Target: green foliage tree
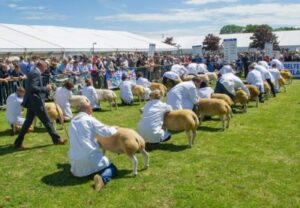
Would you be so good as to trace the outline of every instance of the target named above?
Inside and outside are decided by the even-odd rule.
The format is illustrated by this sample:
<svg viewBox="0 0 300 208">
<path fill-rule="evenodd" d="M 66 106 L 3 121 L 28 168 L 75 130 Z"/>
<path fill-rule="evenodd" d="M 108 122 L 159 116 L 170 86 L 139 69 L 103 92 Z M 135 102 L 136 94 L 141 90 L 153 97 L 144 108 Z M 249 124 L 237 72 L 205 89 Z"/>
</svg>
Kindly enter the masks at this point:
<svg viewBox="0 0 300 208">
<path fill-rule="evenodd" d="M 227 34 L 238 33 L 242 33 L 244 29 L 244 27 L 243 26 L 233 25 L 225 25 L 227 26 L 223 26 L 220 31 L 220 34 Z"/>
<path fill-rule="evenodd" d="M 272 31 L 268 25 L 260 25 L 262 26 L 258 26 L 253 34 L 250 38 L 252 41 L 250 44 L 250 48 L 264 49 L 265 44 L 266 42 L 270 42 L 273 43 L 273 48 L 274 50 L 278 50 L 279 49 L 279 45 L 278 38 Z"/>
<path fill-rule="evenodd" d="M 219 46 L 221 38 L 212 34 L 208 34 L 205 38 L 202 44 L 203 44 L 203 49 L 207 51 L 215 51 L 219 50 Z"/>
</svg>

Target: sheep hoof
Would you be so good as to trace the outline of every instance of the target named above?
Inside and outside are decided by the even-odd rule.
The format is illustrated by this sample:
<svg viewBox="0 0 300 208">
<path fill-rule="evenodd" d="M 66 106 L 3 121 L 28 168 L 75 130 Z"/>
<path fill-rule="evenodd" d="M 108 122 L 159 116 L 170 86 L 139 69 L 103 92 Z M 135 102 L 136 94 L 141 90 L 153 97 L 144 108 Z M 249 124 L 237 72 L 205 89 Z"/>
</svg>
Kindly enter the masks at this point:
<svg viewBox="0 0 300 208">
<path fill-rule="evenodd" d="M 137 173 L 133 173 L 133 177 L 136 177 L 137 175 Z"/>
</svg>

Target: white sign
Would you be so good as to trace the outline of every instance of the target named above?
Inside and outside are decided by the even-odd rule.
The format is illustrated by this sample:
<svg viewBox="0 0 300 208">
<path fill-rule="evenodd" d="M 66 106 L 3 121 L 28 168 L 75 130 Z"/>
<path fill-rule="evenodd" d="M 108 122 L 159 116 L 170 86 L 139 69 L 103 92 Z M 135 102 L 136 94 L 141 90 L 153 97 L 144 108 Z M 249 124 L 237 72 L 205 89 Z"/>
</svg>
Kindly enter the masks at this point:
<svg viewBox="0 0 300 208">
<path fill-rule="evenodd" d="M 271 58 L 273 57 L 273 44 L 271 43 L 266 42 L 264 46 L 264 48 L 265 54 Z"/>
<path fill-rule="evenodd" d="M 284 63 L 284 68 L 289 70 L 293 76 L 293 77 L 298 78 L 300 78 L 300 62 L 284 62 L 283 65 Z"/>
<path fill-rule="evenodd" d="M 148 58 L 149 57 L 153 57 L 156 49 L 156 44 L 149 44 Z"/>
<path fill-rule="evenodd" d="M 192 46 L 192 51 L 194 56 L 201 56 L 202 57 L 203 56 L 202 45 L 194 45 L 196 46 Z"/>
<path fill-rule="evenodd" d="M 228 63 L 234 62 L 238 59 L 237 50 L 237 39 L 224 39 L 223 45 L 224 49 L 224 60 Z"/>
</svg>

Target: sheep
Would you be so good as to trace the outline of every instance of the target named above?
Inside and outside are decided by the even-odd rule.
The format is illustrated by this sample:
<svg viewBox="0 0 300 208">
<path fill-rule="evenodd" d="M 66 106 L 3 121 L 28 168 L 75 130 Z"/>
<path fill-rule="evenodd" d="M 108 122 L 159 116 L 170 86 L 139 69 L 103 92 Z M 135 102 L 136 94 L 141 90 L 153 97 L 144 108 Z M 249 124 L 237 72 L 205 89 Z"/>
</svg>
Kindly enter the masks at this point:
<svg viewBox="0 0 300 208">
<path fill-rule="evenodd" d="M 282 70 L 281 72 L 280 70 L 280 75 L 286 80 L 287 80 L 289 84 L 291 84 L 293 79 L 293 77 L 290 71 L 286 70 Z"/>
<path fill-rule="evenodd" d="M 189 145 L 190 149 L 194 143 L 194 142 L 196 135 L 196 131 L 199 124 L 199 120 L 197 116 L 193 111 L 189 110 L 173 110 L 175 111 L 167 112 L 164 117 L 163 129 L 167 129 L 173 131 L 180 131 L 184 130 L 185 131 L 188 138 Z"/>
<path fill-rule="evenodd" d="M 238 90 L 237 89 L 236 94 L 234 101 L 235 105 L 236 103 L 240 103 L 242 105 L 243 111 L 245 114 L 247 111 L 247 105 L 249 101 L 249 97 L 245 91 L 241 90 Z"/>
<path fill-rule="evenodd" d="M 209 81 L 216 81 L 218 78 L 217 74 L 214 72 L 208 72 L 210 73 L 206 73 L 209 79 Z"/>
<path fill-rule="evenodd" d="M 114 153 L 121 154 L 125 154 L 129 157 L 133 164 L 133 175 L 135 176 L 137 175 L 137 171 L 138 161 L 135 155 L 138 151 L 141 153 L 144 159 L 144 167 L 146 170 L 149 166 L 149 154 L 146 152 L 145 147 L 145 142 L 143 138 L 135 131 L 131 129 L 126 128 L 116 127 L 118 132 L 114 135 L 108 138 L 104 138 L 99 135 L 96 136 L 97 141 L 100 145 L 103 150 L 104 155 L 106 150 Z"/>
<path fill-rule="evenodd" d="M 265 81 L 264 83 L 265 95 L 266 100 L 268 100 L 268 99 L 271 95 L 271 88 L 269 84 Z"/>
<path fill-rule="evenodd" d="M 145 100 L 145 98 L 146 92 L 144 87 L 139 85 L 136 85 L 132 87 L 132 91 L 133 95 L 138 97 L 140 105 L 141 103 L 142 97 L 145 103 L 146 98 Z"/>
<path fill-rule="evenodd" d="M 160 90 L 161 94 L 161 97 L 164 97 L 166 94 L 167 90 L 166 86 L 162 85 L 164 84 L 159 83 L 151 82 L 150 89 L 152 91 L 156 90 Z"/>
<path fill-rule="evenodd" d="M 117 111 L 118 107 L 117 103 L 116 99 L 117 101 L 117 96 L 115 92 L 111 90 L 103 89 L 96 89 L 97 97 L 98 97 L 98 101 L 105 101 L 109 102 L 110 108 L 110 110 L 112 110 L 112 106 L 114 102 Z"/>
<path fill-rule="evenodd" d="M 80 95 L 72 95 L 70 99 L 69 100 L 71 107 L 78 109 L 80 106 L 82 102 L 86 102 L 90 103 L 90 102 L 86 96 Z"/>
<path fill-rule="evenodd" d="M 211 98 L 213 99 L 200 99 L 199 103 L 197 104 L 196 113 L 199 118 L 200 116 L 200 126 L 202 122 L 205 115 L 206 116 L 218 116 L 221 118 L 222 124 L 222 129 L 225 130 L 225 125 L 227 129 L 228 127 L 229 129 L 230 118 L 231 120 L 232 111 L 230 107 L 224 100 L 217 99 Z M 227 122 L 226 126 L 225 124 L 225 119 Z"/>
<path fill-rule="evenodd" d="M 196 75 L 198 78 L 199 77 L 201 81 L 208 83 L 210 80 L 208 75 L 206 74 L 200 74 Z M 185 81 L 191 81 L 195 76 L 195 75 L 187 75 L 183 77 L 182 80 Z"/>
<path fill-rule="evenodd" d="M 225 101 L 229 106 L 233 106 L 234 104 L 233 100 L 227 95 L 225 94 L 217 93 L 213 93 L 211 96 L 211 98 L 220 99 Z"/>
<path fill-rule="evenodd" d="M 252 85 L 248 85 L 250 84 L 246 85 L 250 93 L 250 99 L 248 100 L 252 101 L 256 101 L 256 107 L 258 107 L 259 99 L 260 92 L 258 88 L 256 86 Z"/>
<path fill-rule="evenodd" d="M 45 109 L 50 119 L 53 123 L 55 130 L 56 128 L 56 120 L 58 119 L 61 125 L 61 129 L 64 129 L 64 119 L 63 112 L 60 107 L 55 103 L 51 102 L 49 103 L 45 103 Z M 36 127 L 37 120 L 35 116 L 34 123 L 34 127 Z"/>
<path fill-rule="evenodd" d="M 284 88 L 284 92 L 286 92 L 286 85 L 285 87 L 286 83 L 286 81 L 281 75 L 279 79 L 278 78 L 279 91 L 281 87 L 282 88 L 283 87 Z"/>
</svg>

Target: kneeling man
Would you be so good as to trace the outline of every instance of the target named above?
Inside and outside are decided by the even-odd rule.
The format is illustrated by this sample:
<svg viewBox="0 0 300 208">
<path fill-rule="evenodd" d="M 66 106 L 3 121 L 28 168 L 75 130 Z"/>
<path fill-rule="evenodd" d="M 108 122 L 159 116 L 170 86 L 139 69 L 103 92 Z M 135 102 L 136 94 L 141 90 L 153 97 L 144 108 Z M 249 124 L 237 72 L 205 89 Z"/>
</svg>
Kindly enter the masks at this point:
<svg viewBox="0 0 300 208">
<path fill-rule="evenodd" d="M 92 115 L 92 108 L 90 104 L 83 102 L 80 107 L 80 113 L 72 119 L 69 129 L 70 141 L 69 158 L 71 165 L 71 171 L 74 176 L 79 177 L 84 177 L 89 175 L 94 174 L 95 189 L 98 193 L 111 179 L 116 173 L 117 169 L 100 150 L 98 142 L 97 144 L 96 135 L 98 134 L 103 137 L 109 137 L 117 133 L 116 128 L 107 126 L 103 124 L 96 119 Z"/>
</svg>

